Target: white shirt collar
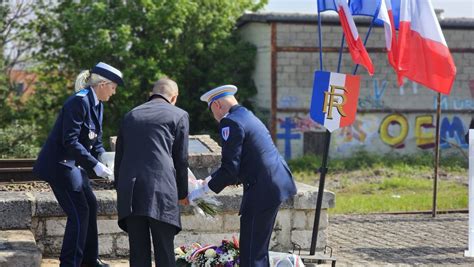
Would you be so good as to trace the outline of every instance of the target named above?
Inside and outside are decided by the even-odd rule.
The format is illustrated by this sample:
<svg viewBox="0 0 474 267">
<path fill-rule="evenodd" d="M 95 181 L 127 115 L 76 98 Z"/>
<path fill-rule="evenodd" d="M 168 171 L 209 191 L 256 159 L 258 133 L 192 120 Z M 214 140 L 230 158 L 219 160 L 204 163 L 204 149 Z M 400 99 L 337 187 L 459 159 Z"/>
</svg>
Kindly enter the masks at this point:
<svg viewBox="0 0 474 267">
<path fill-rule="evenodd" d="M 91 90 L 93 94 L 94 98 L 94 106 L 96 106 L 100 103 L 94 89 L 91 87 Z"/>
</svg>

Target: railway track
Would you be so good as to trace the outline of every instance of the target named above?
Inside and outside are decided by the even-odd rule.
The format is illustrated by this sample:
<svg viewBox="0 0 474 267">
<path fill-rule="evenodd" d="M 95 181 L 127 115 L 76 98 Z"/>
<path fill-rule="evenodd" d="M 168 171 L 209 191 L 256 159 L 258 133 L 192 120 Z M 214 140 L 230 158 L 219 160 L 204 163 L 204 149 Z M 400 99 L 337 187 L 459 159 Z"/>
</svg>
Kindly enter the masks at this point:
<svg viewBox="0 0 474 267">
<path fill-rule="evenodd" d="M 36 177 L 34 176 L 33 171 L 33 167 L 36 159 L 31 158 L 29 159 L 0 159 L 0 183 L 19 183 L 41 181 Z M 104 180 L 93 175 L 92 180 Z"/>
<path fill-rule="evenodd" d="M 20 182 L 35 181 L 39 181 L 33 174 L 33 166 L 36 159 L 0 159 L 0 183 L 9 183 Z"/>
</svg>

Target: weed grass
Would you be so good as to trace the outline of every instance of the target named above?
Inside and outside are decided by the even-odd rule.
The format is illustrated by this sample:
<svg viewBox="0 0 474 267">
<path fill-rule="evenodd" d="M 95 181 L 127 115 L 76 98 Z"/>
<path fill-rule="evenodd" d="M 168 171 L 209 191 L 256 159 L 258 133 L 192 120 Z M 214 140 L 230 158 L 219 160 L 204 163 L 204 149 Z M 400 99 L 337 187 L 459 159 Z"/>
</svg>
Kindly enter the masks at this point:
<svg viewBox="0 0 474 267">
<path fill-rule="evenodd" d="M 427 211 L 432 209 L 433 195 L 433 156 L 429 154 L 406 156 L 386 155 L 382 156 L 361 152 L 351 158 L 343 159 L 333 159 L 329 161 L 329 171 L 326 177 L 326 189 L 334 192 L 336 196 L 336 206 L 328 211 L 331 213 L 343 214 L 358 213 L 391 212 Z M 459 157 L 446 157 L 441 159 L 440 163 L 437 198 L 437 210 L 466 209 L 468 204 L 467 169 L 467 160 Z M 307 156 L 288 162 L 294 173 L 297 181 L 317 186 L 320 175 L 314 173 L 320 166 L 320 158 L 313 156 Z"/>
</svg>

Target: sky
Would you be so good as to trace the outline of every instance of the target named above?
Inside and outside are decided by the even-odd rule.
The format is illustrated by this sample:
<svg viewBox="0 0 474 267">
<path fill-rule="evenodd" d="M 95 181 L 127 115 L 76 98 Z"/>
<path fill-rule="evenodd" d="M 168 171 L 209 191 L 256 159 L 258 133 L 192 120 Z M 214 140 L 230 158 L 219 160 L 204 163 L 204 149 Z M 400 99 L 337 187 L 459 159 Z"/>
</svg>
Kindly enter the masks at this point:
<svg viewBox="0 0 474 267">
<path fill-rule="evenodd" d="M 312 14 L 316 13 L 316 4 L 317 0 L 268 0 L 268 3 L 264 10 L 264 11 L 268 12 L 303 13 L 308 13 Z M 474 18 L 474 0 L 431 0 L 432 3 L 435 9 L 444 9 L 443 17 L 447 18 L 460 17 L 465 17 Z"/>
</svg>

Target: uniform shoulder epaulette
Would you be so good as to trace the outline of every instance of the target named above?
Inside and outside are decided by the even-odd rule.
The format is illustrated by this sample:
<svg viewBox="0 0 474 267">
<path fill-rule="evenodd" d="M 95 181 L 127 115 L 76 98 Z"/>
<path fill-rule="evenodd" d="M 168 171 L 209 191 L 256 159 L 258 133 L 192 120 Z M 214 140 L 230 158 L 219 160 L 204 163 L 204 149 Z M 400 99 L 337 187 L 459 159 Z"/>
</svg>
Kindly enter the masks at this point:
<svg viewBox="0 0 474 267">
<path fill-rule="evenodd" d="M 82 97 L 86 96 L 89 92 L 89 90 L 87 89 L 83 89 L 76 93 L 76 96 L 80 96 Z"/>
</svg>

